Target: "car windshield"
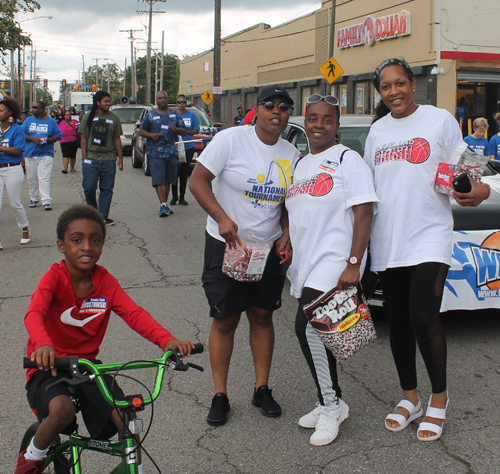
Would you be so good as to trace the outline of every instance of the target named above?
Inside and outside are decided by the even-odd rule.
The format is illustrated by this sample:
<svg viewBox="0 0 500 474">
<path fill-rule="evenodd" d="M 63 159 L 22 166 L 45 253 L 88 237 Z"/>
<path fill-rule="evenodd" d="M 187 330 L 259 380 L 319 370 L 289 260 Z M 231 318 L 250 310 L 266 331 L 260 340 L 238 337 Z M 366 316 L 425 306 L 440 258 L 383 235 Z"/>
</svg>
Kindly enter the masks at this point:
<svg viewBox="0 0 500 474">
<path fill-rule="evenodd" d="M 366 139 L 369 131 L 369 127 L 339 127 L 340 143 L 348 147 L 357 152 L 362 156 L 364 155 L 364 148 Z M 292 139 L 292 144 L 294 144 L 301 154 L 306 154 L 309 152 L 308 141 L 305 132 L 301 131 L 295 134 L 295 139 Z"/>
<path fill-rule="evenodd" d="M 198 120 L 200 127 L 210 127 L 212 126 L 207 115 L 202 111 L 198 109 L 192 108 L 194 109 L 190 109 L 196 116 Z"/>
<path fill-rule="evenodd" d="M 132 108 L 134 107 L 125 107 L 121 108 L 115 108 L 111 111 L 119 116 L 121 123 L 134 123 L 138 120 L 143 109 L 142 107 Z"/>
</svg>

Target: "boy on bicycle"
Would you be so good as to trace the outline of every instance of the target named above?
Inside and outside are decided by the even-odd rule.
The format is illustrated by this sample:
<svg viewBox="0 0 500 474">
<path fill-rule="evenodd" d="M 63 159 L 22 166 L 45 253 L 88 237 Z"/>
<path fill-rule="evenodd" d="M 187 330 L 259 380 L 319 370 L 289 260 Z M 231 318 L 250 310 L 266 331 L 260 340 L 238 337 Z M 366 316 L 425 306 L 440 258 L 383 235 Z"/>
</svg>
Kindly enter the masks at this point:
<svg viewBox="0 0 500 474">
<path fill-rule="evenodd" d="M 189 355 L 194 346 L 192 342 L 177 340 L 146 311 L 135 303 L 121 287 L 117 279 L 97 263 L 102 253 L 106 230 L 106 225 L 100 213 L 92 207 L 85 205 L 73 205 L 60 216 L 57 226 L 57 249 L 64 254 L 64 260 L 53 265 L 41 279 L 33 295 L 24 321 L 29 334 L 27 353 L 40 369 L 28 369 L 26 387 L 28 400 L 40 423 L 39 427 L 28 449 L 19 455 L 15 474 L 42 473 L 44 465 L 43 459 L 50 445 L 60 432 L 70 429 L 75 419 L 75 405 L 71 400 L 67 385 L 60 383 L 46 391 L 46 387 L 64 376 L 55 372 L 54 363 L 55 356 L 73 356 L 94 360 L 97 356 L 109 322 L 111 310 L 119 315 L 130 327 L 165 351 L 176 346 L 182 355 Z M 76 387 L 76 395 L 86 426 L 92 438 L 108 439 L 118 432 L 121 437 L 122 425 L 118 411 L 106 403 L 100 393 L 95 382 L 87 382 Z M 123 399 L 123 392 L 114 382 L 112 394 L 117 399 Z M 112 378 L 106 375 L 109 388 Z"/>
</svg>

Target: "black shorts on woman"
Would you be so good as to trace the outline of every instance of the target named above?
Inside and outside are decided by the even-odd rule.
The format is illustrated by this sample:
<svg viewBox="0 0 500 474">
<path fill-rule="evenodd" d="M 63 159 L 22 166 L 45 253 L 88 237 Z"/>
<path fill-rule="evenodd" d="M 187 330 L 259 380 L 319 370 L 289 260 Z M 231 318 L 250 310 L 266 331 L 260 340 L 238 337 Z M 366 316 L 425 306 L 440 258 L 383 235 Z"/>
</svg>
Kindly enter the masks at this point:
<svg viewBox="0 0 500 474">
<path fill-rule="evenodd" d="M 282 265 L 276 252 L 276 241 L 271 249 L 261 281 L 255 282 L 245 282 L 237 281 L 222 272 L 222 267 L 226 243 L 209 235 L 206 231 L 204 266 L 202 277 L 202 282 L 210 308 L 210 316 L 221 319 L 240 314 L 251 306 L 271 312 L 281 307 L 281 297 L 286 275 L 286 267 Z"/>
</svg>

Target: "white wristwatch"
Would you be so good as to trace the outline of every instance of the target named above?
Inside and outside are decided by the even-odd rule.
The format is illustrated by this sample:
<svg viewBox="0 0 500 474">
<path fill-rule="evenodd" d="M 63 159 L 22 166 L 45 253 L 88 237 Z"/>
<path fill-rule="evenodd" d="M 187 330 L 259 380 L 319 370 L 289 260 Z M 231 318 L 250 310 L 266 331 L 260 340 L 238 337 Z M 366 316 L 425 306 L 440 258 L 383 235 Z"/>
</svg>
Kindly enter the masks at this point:
<svg viewBox="0 0 500 474">
<path fill-rule="evenodd" d="M 348 263 L 355 265 L 361 265 L 361 260 L 357 259 L 357 257 L 353 256 L 352 256 L 347 260 L 347 264 Z"/>
</svg>

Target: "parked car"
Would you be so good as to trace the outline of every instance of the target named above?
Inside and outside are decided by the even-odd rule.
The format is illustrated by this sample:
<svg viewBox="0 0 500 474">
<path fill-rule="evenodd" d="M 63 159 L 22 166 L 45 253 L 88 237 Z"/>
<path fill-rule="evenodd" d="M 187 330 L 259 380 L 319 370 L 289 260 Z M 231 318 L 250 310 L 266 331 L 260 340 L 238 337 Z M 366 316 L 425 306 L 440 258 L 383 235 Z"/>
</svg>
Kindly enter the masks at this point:
<svg viewBox="0 0 500 474">
<path fill-rule="evenodd" d="M 482 180 L 491 186 L 491 196 L 476 208 L 462 207 L 450 198 L 454 221 L 453 250 L 452 264 L 447 278 L 441 311 L 461 309 L 500 308 L 500 161 L 490 160 L 486 166 Z M 357 116 L 341 115 L 339 128 L 340 142 L 356 151 L 363 157 L 365 143 L 372 120 L 372 116 Z M 310 151 L 304 127 L 304 116 L 290 118 L 282 137 L 297 147 L 302 155 Z M 369 271 L 369 260 L 361 282 L 371 308 L 383 307 L 384 299 L 378 275 Z"/>
<path fill-rule="evenodd" d="M 220 129 L 221 124 L 213 123 L 206 113 L 201 107 L 192 104 L 188 104 L 186 109 L 194 112 L 200 125 L 200 133 L 192 137 L 195 142 L 195 151 L 191 165 L 192 168 L 196 163 L 197 158 L 213 137 Z M 147 140 L 140 135 L 140 126 L 144 117 L 154 107 L 148 106 L 142 112 L 138 120 L 135 124 L 132 141 L 132 166 L 135 168 L 143 168 L 146 176 L 150 176 L 150 170 L 148 166 L 147 155 Z M 169 104 L 169 108 L 176 111 L 178 110 L 177 104 Z"/>
<path fill-rule="evenodd" d="M 114 105 L 109 109 L 119 117 L 122 125 L 123 133 L 120 138 L 121 138 L 123 153 L 128 154 L 132 152 L 132 142 L 135 125 L 141 114 L 146 107 L 145 105 L 131 104 L 127 105 Z"/>
</svg>

